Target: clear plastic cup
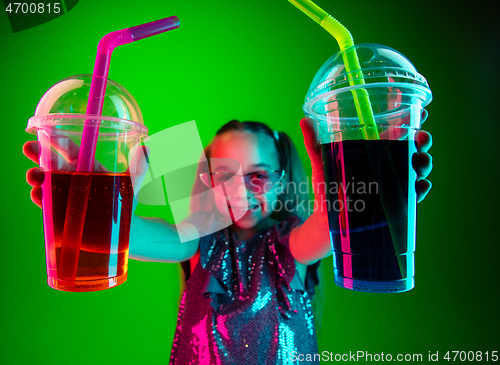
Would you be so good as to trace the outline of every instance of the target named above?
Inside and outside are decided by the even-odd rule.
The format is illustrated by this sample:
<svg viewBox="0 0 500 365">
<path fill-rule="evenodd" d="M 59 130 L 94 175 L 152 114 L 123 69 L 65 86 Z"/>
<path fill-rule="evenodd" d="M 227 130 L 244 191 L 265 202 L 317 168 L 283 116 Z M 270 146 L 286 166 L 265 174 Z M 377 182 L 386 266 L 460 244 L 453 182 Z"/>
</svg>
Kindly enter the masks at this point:
<svg viewBox="0 0 500 365">
<path fill-rule="evenodd" d="M 392 48 L 375 44 L 360 44 L 355 46 L 362 69 L 346 72 L 341 51 L 335 54 L 318 71 L 307 93 L 304 108 L 305 113 L 313 119 L 318 140 L 321 144 L 330 231 L 332 242 L 335 281 L 337 285 L 349 289 L 370 292 L 400 292 L 414 288 L 414 256 L 416 236 L 416 173 L 412 167 L 412 157 L 417 152 L 414 138 L 426 116 L 424 108 L 433 98 L 426 80 L 406 57 Z M 375 125 L 360 124 L 355 101 L 356 92 L 363 89 L 368 93 L 375 120 Z M 349 79 L 364 79 L 364 84 L 351 86 Z"/>
<path fill-rule="evenodd" d="M 106 289 L 123 283 L 127 278 L 129 236 L 134 194 L 131 173 L 129 167 L 129 154 L 132 148 L 147 136 L 148 130 L 144 125 L 139 107 L 131 94 L 115 81 L 108 80 L 104 98 L 102 116 L 89 117 L 86 111 L 92 75 L 76 75 L 65 79 L 52 86 L 44 95 L 38 104 L 34 117 L 30 118 L 26 131 L 36 135 L 41 147 L 40 166 L 45 172 L 45 179 L 42 185 L 43 197 L 42 201 L 48 282 L 49 286 L 55 289 L 67 291 L 93 291 Z M 76 167 L 84 123 L 91 118 L 98 132 L 92 172 L 76 172 Z"/>
</svg>

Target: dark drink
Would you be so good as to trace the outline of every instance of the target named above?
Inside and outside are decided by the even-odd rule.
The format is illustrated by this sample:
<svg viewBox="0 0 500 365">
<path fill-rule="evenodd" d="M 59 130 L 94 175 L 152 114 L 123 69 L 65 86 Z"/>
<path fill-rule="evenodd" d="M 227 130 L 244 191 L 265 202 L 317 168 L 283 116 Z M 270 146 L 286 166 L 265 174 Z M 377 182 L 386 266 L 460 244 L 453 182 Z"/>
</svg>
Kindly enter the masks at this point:
<svg viewBox="0 0 500 365">
<path fill-rule="evenodd" d="M 413 258 L 415 237 L 416 197 L 415 187 L 416 173 L 411 166 L 412 155 L 417 151 L 413 140 L 347 140 L 322 145 L 322 153 L 328 203 L 328 217 L 334 255 L 334 267 L 337 285 L 356 290 L 384 292 L 410 290 L 413 286 L 414 267 Z"/>
<path fill-rule="evenodd" d="M 100 290 L 117 285 L 125 281 L 127 275 L 128 249 L 133 197 L 133 189 L 129 174 L 57 172 L 46 172 L 43 188 L 44 202 L 52 202 L 51 207 L 44 203 L 44 225 L 46 237 L 46 251 L 48 271 L 48 282 L 50 286 L 57 289 L 73 291 L 85 291 Z M 80 197 L 87 198 L 86 208 L 80 218 L 84 218 L 81 240 L 78 244 L 78 251 L 71 253 L 77 263 L 75 279 L 69 278 L 62 273 L 64 267 L 61 263 L 61 249 L 65 224 L 68 209 L 75 210 L 81 209 L 82 204 L 78 201 Z M 86 182 L 80 186 L 71 181 L 75 178 Z M 77 190 L 71 192 L 74 203 L 67 201 L 70 194 L 70 188 Z M 72 231 L 65 233 L 71 238 Z M 90 191 L 82 191 L 90 187 Z"/>
</svg>

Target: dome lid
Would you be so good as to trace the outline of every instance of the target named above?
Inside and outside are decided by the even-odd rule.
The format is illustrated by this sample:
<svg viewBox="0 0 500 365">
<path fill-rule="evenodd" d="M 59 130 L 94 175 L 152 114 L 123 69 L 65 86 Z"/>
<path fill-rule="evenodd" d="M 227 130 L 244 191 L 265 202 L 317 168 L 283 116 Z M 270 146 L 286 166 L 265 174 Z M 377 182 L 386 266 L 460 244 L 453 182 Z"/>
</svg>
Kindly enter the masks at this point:
<svg viewBox="0 0 500 365">
<path fill-rule="evenodd" d="M 26 130 L 33 134 L 37 128 L 43 125 L 77 125 L 82 123 L 90 116 L 86 112 L 92 76 L 88 74 L 80 74 L 63 79 L 51 87 L 43 96 L 37 106 L 34 117 L 30 118 Z M 147 133 L 147 129 L 144 125 L 142 114 L 138 105 L 134 98 L 123 86 L 112 80 L 107 80 L 106 90 L 103 101 L 102 112 L 99 118 L 103 124 L 107 124 L 116 128 L 127 130 L 133 129 L 138 130 L 142 133 Z"/>
<path fill-rule="evenodd" d="M 355 87 L 350 85 L 349 80 L 363 80 L 365 85 L 356 85 L 368 90 L 375 87 L 402 87 L 413 90 L 421 95 L 423 108 L 432 101 L 432 94 L 425 77 L 418 73 L 414 65 L 401 53 L 389 47 L 377 44 L 359 44 L 337 53 L 327 60 L 316 74 L 306 94 L 304 106 L 304 111 L 311 116 L 315 114 L 314 105 L 321 101 L 325 101 L 333 95 L 346 91 L 346 88 Z M 346 53 L 351 52 L 355 47 L 361 69 L 346 72 L 344 57 Z"/>
</svg>

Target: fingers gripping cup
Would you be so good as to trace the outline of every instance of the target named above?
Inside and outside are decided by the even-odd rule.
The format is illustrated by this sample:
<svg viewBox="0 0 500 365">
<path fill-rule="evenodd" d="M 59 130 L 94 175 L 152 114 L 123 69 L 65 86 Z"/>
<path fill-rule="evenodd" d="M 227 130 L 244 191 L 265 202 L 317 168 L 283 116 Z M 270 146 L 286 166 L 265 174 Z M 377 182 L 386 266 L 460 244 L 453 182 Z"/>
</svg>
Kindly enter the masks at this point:
<svg viewBox="0 0 500 365">
<path fill-rule="evenodd" d="M 371 292 L 400 292 L 414 288 L 414 257 L 416 234 L 416 173 L 412 167 L 412 157 L 417 152 L 414 138 L 426 113 L 423 108 L 432 100 L 431 91 L 424 77 L 418 73 L 410 61 L 396 50 L 378 44 L 360 44 L 335 54 L 318 71 L 307 93 L 304 106 L 304 112 L 314 120 L 317 137 L 321 145 L 325 179 L 329 224 L 334 255 L 335 284 L 348 289 Z M 367 92 L 375 123 L 365 124 L 360 121 L 354 97 L 359 90 Z M 359 59 L 360 70 L 346 70 L 344 52 L 352 52 L 351 48 L 355 48 Z M 363 79 L 359 84 L 349 83 L 354 79 Z"/>
<path fill-rule="evenodd" d="M 84 125 L 89 116 L 86 114 L 92 75 L 77 75 L 62 80 L 49 89 L 40 100 L 34 116 L 28 122 L 27 131 L 36 135 L 41 147 L 40 166 L 45 172 L 45 179 L 42 185 L 43 196 L 42 200 L 48 283 L 52 288 L 68 291 L 92 291 L 106 289 L 123 283 L 127 276 L 129 236 L 133 202 L 132 170 L 129 165 L 129 151 L 147 136 L 148 129 L 144 125 L 139 107 L 130 93 L 119 84 L 108 79 L 101 116 L 96 116 L 93 121 L 99 128 L 92 171 L 77 172 L 77 165 Z M 77 246 L 68 244 L 74 238 L 81 240 Z"/>
</svg>

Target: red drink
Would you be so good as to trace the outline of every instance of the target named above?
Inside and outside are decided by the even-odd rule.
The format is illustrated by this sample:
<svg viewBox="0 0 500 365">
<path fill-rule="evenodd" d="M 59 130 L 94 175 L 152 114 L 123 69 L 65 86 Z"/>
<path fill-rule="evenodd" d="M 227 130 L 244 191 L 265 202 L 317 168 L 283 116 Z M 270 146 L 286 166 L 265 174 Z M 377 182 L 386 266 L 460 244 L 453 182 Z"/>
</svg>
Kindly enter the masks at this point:
<svg viewBox="0 0 500 365">
<path fill-rule="evenodd" d="M 133 199 L 133 191 L 130 175 L 123 173 L 93 173 L 59 172 L 46 172 L 43 187 L 44 226 L 46 238 L 46 250 L 48 283 L 52 288 L 69 291 L 89 291 L 106 289 L 123 283 L 127 277 L 129 238 Z M 87 198 L 86 208 L 79 219 L 84 219 L 81 244 L 77 245 L 79 249 L 69 254 L 76 262 L 76 277 L 67 277 L 64 259 L 61 263 L 61 249 L 67 209 L 81 210 L 83 204 L 78 201 L 80 197 Z M 71 178 L 88 182 L 80 185 L 73 183 Z M 70 194 L 70 188 L 77 190 L 72 192 L 72 201 L 68 202 Z M 67 230 L 66 235 L 71 238 L 72 232 Z M 89 187 L 90 182 L 90 192 L 85 192 Z"/>
</svg>

